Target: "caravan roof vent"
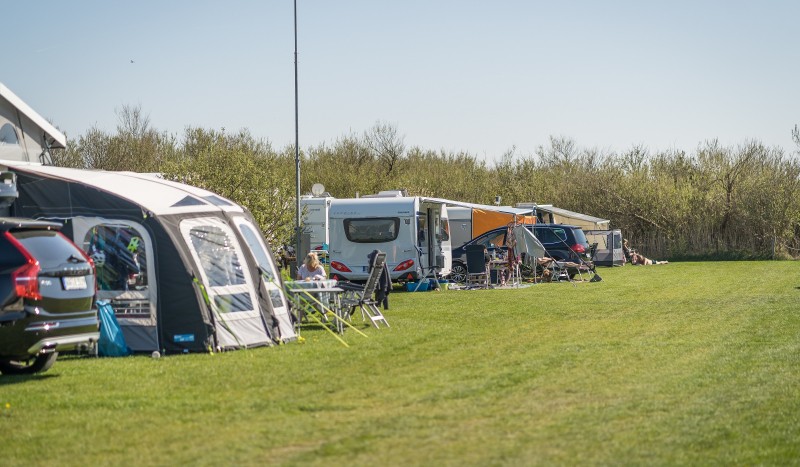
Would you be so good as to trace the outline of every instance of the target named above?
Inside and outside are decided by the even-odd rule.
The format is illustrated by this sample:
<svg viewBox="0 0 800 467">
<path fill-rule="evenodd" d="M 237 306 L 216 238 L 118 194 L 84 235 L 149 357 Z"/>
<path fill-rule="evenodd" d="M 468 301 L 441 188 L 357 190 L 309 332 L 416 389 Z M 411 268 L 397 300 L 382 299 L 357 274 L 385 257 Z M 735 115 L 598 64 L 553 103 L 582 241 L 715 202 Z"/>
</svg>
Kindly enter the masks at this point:
<svg viewBox="0 0 800 467">
<path fill-rule="evenodd" d="M 16 182 L 16 175 L 12 172 L 4 171 L 0 173 L 0 208 L 5 208 L 13 204 L 18 196 L 18 192 Z"/>
<path fill-rule="evenodd" d="M 362 196 L 366 198 L 370 198 L 399 197 L 404 197 L 408 196 L 407 191 L 405 190 L 385 190 L 378 193 L 379 194 L 369 195 Z"/>
</svg>

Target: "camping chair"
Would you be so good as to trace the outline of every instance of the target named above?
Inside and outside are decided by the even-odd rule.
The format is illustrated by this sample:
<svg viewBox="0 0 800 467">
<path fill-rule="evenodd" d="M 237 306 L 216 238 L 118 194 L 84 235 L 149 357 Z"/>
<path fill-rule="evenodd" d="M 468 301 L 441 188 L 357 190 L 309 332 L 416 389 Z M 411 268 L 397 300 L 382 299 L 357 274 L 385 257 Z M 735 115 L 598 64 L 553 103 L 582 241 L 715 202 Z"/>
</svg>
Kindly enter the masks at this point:
<svg viewBox="0 0 800 467">
<path fill-rule="evenodd" d="M 467 288 L 488 288 L 489 284 L 489 272 L 487 271 L 486 254 L 486 248 L 484 245 L 477 244 L 466 246 L 467 270 Z"/>
<path fill-rule="evenodd" d="M 350 309 L 347 315 L 349 318 L 354 312 L 356 307 L 360 308 L 363 321 L 368 317 L 373 325 L 379 329 L 379 323 L 384 323 L 386 327 L 390 327 L 388 323 L 378 307 L 378 303 L 373 296 L 376 290 L 379 278 L 385 265 L 386 253 L 380 252 L 375 255 L 367 281 L 363 287 L 355 284 L 340 281 L 337 285 L 345 291 L 341 299 L 341 305 L 344 310 Z"/>
<path fill-rule="evenodd" d="M 541 258 L 535 258 L 536 263 L 535 270 L 536 270 L 535 277 L 538 276 L 540 281 L 548 281 L 546 282 L 560 281 L 565 275 L 563 264 L 563 262 L 559 262 L 549 257 L 545 257 Z"/>
</svg>

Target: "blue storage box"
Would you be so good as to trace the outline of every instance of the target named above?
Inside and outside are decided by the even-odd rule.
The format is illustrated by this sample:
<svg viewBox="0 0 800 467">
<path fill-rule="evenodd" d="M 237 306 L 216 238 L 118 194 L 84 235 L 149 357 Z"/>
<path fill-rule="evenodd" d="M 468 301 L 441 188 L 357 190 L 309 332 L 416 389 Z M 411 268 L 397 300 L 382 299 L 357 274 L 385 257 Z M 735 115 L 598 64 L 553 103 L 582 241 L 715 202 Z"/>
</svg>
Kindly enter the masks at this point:
<svg viewBox="0 0 800 467">
<path fill-rule="evenodd" d="M 417 288 L 417 282 L 408 282 L 406 283 L 406 287 L 407 291 L 413 292 L 414 291 L 428 291 L 429 289 L 429 282 L 427 281 L 423 281 L 419 286 L 419 288 Z"/>
</svg>

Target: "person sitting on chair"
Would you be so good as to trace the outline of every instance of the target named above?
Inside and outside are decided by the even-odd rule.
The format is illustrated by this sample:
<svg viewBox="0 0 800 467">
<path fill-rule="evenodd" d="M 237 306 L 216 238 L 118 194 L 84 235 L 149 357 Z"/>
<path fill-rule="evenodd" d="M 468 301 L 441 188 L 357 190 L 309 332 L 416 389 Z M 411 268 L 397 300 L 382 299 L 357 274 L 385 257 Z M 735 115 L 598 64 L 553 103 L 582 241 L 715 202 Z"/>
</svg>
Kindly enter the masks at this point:
<svg viewBox="0 0 800 467">
<path fill-rule="evenodd" d="M 320 263 L 315 252 L 310 252 L 306 257 L 303 264 L 297 269 L 297 279 L 300 280 L 310 281 L 315 280 L 323 280 L 327 278 L 326 272 Z"/>
</svg>

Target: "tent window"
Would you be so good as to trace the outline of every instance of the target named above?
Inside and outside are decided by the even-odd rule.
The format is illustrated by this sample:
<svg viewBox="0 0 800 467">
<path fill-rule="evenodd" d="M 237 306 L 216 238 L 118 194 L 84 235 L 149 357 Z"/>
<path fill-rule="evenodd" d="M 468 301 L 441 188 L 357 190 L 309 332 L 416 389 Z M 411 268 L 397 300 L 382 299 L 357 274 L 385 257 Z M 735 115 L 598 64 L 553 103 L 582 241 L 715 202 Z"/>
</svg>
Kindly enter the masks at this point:
<svg viewBox="0 0 800 467">
<path fill-rule="evenodd" d="M 143 238 L 147 238 L 133 226 L 121 224 L 97 224 L 87 231 L 83 239 L 83 248 L 95 263 L 98 291 L 111 293 L 111 301 L 118 318 L 151 318 L 150 302 L 147 297 L 149 286 L 148 268 L 147 263 L 151 248 Z"/>
<path fill-rule="evenodd" d="M 221 313 L 226 313 L 253 310 L 253 305 L 249 293 L 244 292 L 242 293 L 214 295 L 214 301 L 217 308 Z"/>
<path fill-rule="evenodd" d="M 246 284 L 244 272 L 240 259 L 237 254 L 232 239 L 220 227 L 210 226 L 196 227 L 191 229 L 190 234 L 193 246 L 200 260 L 201 266 L 205 272 L 211 287 L 219 287 Z"/>
<path fill-rule="evenodd" d="M 100 290 L 113 290 L 117 291 L 136 290 L 144 290 L 148 287 L 147 266 L 147 246 L 138 232 L 132 226 L 110 225 L 102 224 L 94 227 L 87 233 L 84 239 L 85 250 L 94 261 L 97 272 L 98 285 Z"/>
<path fill-rule="evenodd" d="M 344 219 L 345 235 L 349 241 L 357 243 L 380 243 L 393 241 L 397 238 L 399 231 L 400 219 L 396 217 L 389 217 L 385 218 L 370 218 Z"/>
<path fill-rule="evenodd" d="M 0 144 L 14 145 L 18 145 L 19 142 L 16 130 L 10 123 L 6 123 L 0 127 Z"/>
<path fill-rule="evenodd" d="M 279 288 L 280 281 L 272 259 L 261 236 L 252 223 L 241 218 L 236 220 L 236 225 L 253 254 L 260 269 L 264 280 L 268 283 L 267 287 L 270 300 L 274 309 L 278 309 L 286 306 L 285 300 Z"/>
<path fill-rule="evenodd" d="M 262 246 L 258 238 L 258 234 L 249 226 L 245 224 L 239 223 L 237 225 L 241 233 L 254 255 L 256 260 L 264 275 L 266 280 L 272 281 L 275 280 L 275 275 L 274 267 L 267 252 Z"/>
</svg>

